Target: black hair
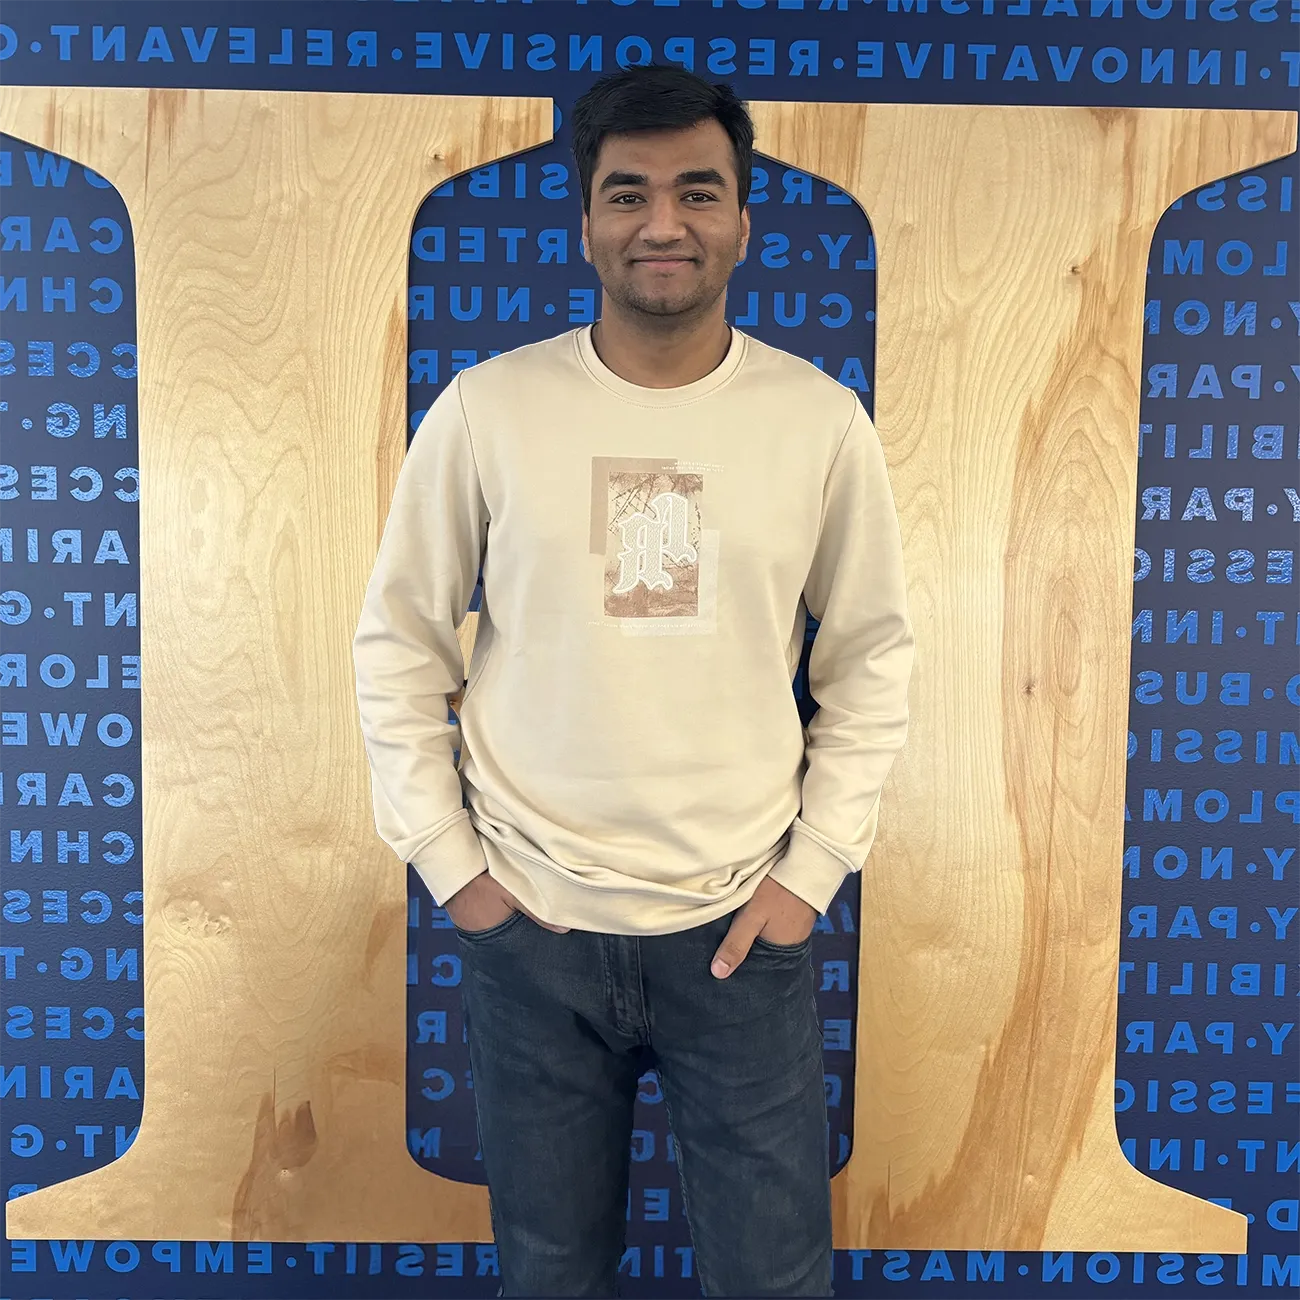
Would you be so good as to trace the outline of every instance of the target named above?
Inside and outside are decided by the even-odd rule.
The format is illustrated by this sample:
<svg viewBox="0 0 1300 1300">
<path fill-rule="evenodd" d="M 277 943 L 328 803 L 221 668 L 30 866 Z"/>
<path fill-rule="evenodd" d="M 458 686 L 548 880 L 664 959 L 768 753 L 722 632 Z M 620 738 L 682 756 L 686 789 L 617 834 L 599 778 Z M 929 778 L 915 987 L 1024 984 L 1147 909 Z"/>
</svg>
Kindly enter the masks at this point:
<svg viewBox="0 0 1300 1300">
<path fill-rule="evenodd" d="M 737 175 L 740 208 L 747 204 L 751 183 L 754 129 L 748 109 L 727 83 L 711 83 L 680 66 L 651 64 L 634 66 L 599 79 L 576 101 L 570 115 L 573 155 L 577 166 L 584 212 L 590 212 L 593 173 L 603 139 L 608 135 L 647 130 L 686 128 L 715 117 L 730 138 Z"/>
</svg>

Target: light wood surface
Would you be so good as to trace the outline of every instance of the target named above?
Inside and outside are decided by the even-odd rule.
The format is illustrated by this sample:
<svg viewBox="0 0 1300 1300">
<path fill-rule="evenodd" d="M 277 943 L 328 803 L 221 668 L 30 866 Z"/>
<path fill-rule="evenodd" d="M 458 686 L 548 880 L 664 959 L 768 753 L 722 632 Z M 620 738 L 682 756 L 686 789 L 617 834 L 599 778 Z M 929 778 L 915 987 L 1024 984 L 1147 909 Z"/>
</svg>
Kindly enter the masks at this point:
<svg viewBox="0 0 1300 1300">
<path fill-rule="evenodd" d="M 0 91 L 0 129 L 97 170 L 123 194 L 135 238 L 138 312 L 145 1066 L 143 1117 L 134 1144 L 111 1165 L 7 1203 L 8 1237 L 362 1242 L 491 1240 L 486 1188 L 444 1180 L 420 1168 L 406 1149 L 406 868 L 377 837 L 355 695 L 351 640 L 406 444 L 407 263 L 413 217 L 429 192 L 448 177 L 551 139 L 552 104 L 544 99 L 172 90 L 8 87 Z"/>
<path fill-rule="evenodd" d="M 1162 1185 L 1128 1164 L 1118 1144 L 1113 1106 L 1142 327 L 1148 255 L 1155 226 L 1172 201 L 1208 182 L 1295 151 L 1296 114 L 1267 112 L 764 102 L 753 105 L 758 149 L 852 193 L 870 219 L 877 251 L 877 359 L 874 410 L 899 510 L 918 646 L 909 739 L 885 788 L 878 838 L 863 872 L 853 1154 L 833 1183 L 836 1247 L 1244 1253 L 1245 1216 Z"/>
<path fill-rule="evenodd" d="M 0 129 L 94 166 L 123 192 L 135 231 L 139 309 L 146 1068 L 144 1115 L 135 1145 L 106 1168 L 8 1203 L 9 1237 L 381 1241 L 490 1241 L 485 1190 L 437 1179 L 416 1167 L 404 1148 L 405 871 L 374 833 L 349 644 L 405 444 L 405 271 L 411 218 L 425 193 L 447 176 L 550 138 L 548 101 L 176 91 L 9 88 L 0 92 Z M 918 644 L 911 736 L 891 779 L 863 889 L 854 1154 L 835 1184 L 837 1247 L 1244 1251 L 1244 1219 L 1138 1174 L 1116 1146 L 1113 1083 L 1143 273 L 1155 222 L 1180 193 L 1295 149 L 1294 115 L 1214 111 L 754 104 L 760 149 L 854 193 L 871 219 L 879 250 L 876 414 L 902 519 Z"/>
</svg>

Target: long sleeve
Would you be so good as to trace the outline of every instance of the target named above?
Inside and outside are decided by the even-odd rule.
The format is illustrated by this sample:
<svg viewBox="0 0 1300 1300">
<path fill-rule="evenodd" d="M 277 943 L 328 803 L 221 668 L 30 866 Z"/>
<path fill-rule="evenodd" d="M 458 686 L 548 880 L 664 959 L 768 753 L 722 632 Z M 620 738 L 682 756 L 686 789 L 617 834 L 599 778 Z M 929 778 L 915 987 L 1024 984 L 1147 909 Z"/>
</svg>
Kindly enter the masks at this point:
<svg viewBox="0 0 1300 1300">
<path fill-rule="evenodd" d="M 809 661 L 809 689 L 820 706 L 807 728 L 801 812 L 791 824 L 788 848 L 768 874 L 823 914 L 847 872 L 862 869 L 876 834 L 882 785 L 908 733 L 908 689 L 914 658 L 914 635 L 907 607 L 901 536 L 883 452 L 875 427 L 855 396 L 856 408 L 827 478 L 819 540 L 803 593 L 808 610 L 820 621 Z"/>
<path fill-rule="evenodd" d="M 468 610 L 486 540 L 488 520 L 457 375 L 422 418 L 402 465 L 353 641 L 358 707 L 372 781 L 373 807 L 378 834 L 402 859 L 415 867 L 439 906 L 487 867 L 482 846 L 463 806 L 462 786 L 454 759 L 457 728 L 449 719 L 448 699 L 462 687 L 463 659 L 455 630 Z"/>
</svg>

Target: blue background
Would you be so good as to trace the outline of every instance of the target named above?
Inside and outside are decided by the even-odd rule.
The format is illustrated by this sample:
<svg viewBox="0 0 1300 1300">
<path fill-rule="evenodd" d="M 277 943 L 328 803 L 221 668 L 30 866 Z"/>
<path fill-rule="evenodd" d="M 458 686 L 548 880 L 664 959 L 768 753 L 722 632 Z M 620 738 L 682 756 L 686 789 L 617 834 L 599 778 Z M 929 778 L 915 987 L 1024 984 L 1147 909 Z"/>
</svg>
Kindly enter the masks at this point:
<svg viewBox="0 0 1300 1300">
<path fill-rule="evenodd" d="M 1251 1216 L 1250 1255 L 1238 1257 L 837 1251 L 837 1295 L 1277 1294 L 1300 1286 L 1297 1246 L 1296 824 L 1298 428 L 1296 155 L 1181 198 L 1162 219 L 1151 246 L 1144 334 L 1125 858 L 1115 1122 L 1128 1159 L 1153 1177 Z M 752 99 L 1294 109 L 1300 101 L 1300 3 L 983 3 L 865 0 L 592 0 L 261 3 L 9 3 L 0 24 L 0 73 L 8 83 L 553 96 L 558 111 L 554 143 L 444 184 L 414 214 L 410 264 L 410 429 L 459 367 L 596 318 L 600 284 L 579 253 L 580 196 L 568 149 L 567 109 L 596 76 L 632 62 L 680 62 Z M 141 1113 L 140 802 L 138 504 L 133 248 L 121 197 L 84 167 L 0 138 L 0 502 L 3 867 L 3 1185 L 8 1198 L 108 1163 L 128 1145 Z M 3 1297 L 494 1296 L 494 1248 L 480 1244 L 11 1242 L 5 1238 Z M 868 216 L 833 186 L 756 157 L 750 256 L 731 281 L 728 318 L 759 338 L 813 360 L 873 406 L 875 258 Z M 479 1181 L 455 942 L 445 915 L 409 871 L 408 1126 L 414 1158 L 447 1177 Z M 637 1110 L 624 1295 L 699 1295 L 656 1079 L 647 1075 Z M 858 878 L 853 876 L 820 922 L 816 944 L 834 1166 L 851 1153 Z"/>
</svg>

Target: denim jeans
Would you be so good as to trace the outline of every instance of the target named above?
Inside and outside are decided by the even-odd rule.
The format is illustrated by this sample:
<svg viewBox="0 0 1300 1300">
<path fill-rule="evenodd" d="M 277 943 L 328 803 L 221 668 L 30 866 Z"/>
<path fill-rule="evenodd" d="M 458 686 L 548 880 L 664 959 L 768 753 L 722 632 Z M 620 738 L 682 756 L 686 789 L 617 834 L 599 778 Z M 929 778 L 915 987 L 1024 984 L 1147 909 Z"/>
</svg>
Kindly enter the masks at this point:
<svg viewBox="0 0 1300 1300">
<path fill-rule="evenodd" d="M 578 931 L 554 934 L 519 913 L 487 931 L 457 932 L 478 1129 L 504 1296 L 614 1297 L 625 1237 L 634 1102 L 641 1074 L 656 1068 L 677 1148 L 684 1209 L 704 1296 L 831 1296 L 832 1244 L 828 1126 L 810 939 L 789 947 L 756 940 L 746 960 L 724 981 L 711 975 L 709 964 L 732 919 L 730 915 L 680 933 L 642 938 Z"/>
</svg>

